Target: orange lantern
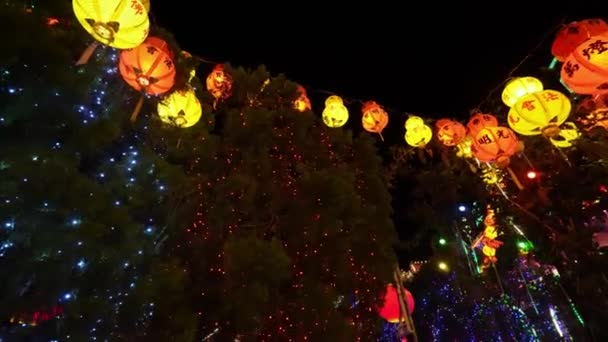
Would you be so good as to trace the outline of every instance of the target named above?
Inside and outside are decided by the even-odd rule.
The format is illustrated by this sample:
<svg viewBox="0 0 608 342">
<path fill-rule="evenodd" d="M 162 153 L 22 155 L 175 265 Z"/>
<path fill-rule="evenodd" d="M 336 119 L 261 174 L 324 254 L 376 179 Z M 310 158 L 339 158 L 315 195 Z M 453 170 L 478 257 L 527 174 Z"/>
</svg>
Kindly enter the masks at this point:
<svg viewBox="0 0 608 342">
<path fill-rule="evenodd" d="M 299 95 L 297 99 L 294 102 L 294 108 L 298 111 L 303 112 L 311 110 L 311 103 L 307 96 L 307 94 L 305 88 L 299 85 L 298 86 L 297 91 Z"/>
<path fill-rule="evenodd" d="M 125 50 L 120 53 L 119 70 L 125 82 L 138 91 L 143 93 L 131 117 L 131 121 L 135 121 L 143 103 L 144 95 L 145 94 L 158 96 L 167 92 L 172 88 L 175 82 L 176 71 L 173 62 L 173 53 L 165 41 L 157 37 L 148 37 L 145 42 L 133 49 Z"/>
<path fill-rule="evenodd" d="M 518 139 L 514 132 L 509 128 L 497 126 L 490 126 L 481 128 L 473 138 L 473 142 L 471 148 L 473 155 L 479 160 L 483 162 L 495 162 L 500 166 L 505 166 L 509 164 L 510 158 L 518 150 Z"/>
<path fill-rule="evenodd" d="M 217 64 L 212 71 L 208 76 L 206 80 L 206 85 L 207 89 L 212 95 L 215 98 L 214 107 L 215 108 L 218 101 L 226 99 L 231 96 L 232 92 L 233 79 L 231 74 L 226 70 L 223 65 Z"/>
<path fill-rule="evenodd" d="M 565 86 L 575 93 L 593 95 L 600 94 L 608 92 L 608 51 L 608 32 L 602 35 L 594 36 L 577 47 L 568 57 L 564 62 L 562 66 L 560 76 Z"/>
<path fill-rule="evenodd" d="M 480 130 L 486 127 L 498 126 L 498 121 L 495 116 L 489 114 L 477 113 L 472 116 L 469 120 L 466 126 L 469 135 L 474 138 Z"/>
<path fill-rule="evenodd" d="M 577 22 L 572 22 L 566 25 L 559 30 L 554 40 L 551 48 L 551 52 L 556 59 L 561 62 L 564 62 L 573 51 L 583 43 L 593 36 L 599 35 L 608 32 L 608 25 L 602 19 L 587 19 Z"/>
<path fill-rule="evenodd" d="M 400 321 L 401 315 L 400 313 L 399 296 L 395 288 L 392 284 L 388 284 L 386 291 L 383 306 L 379 310 L 379 314 L 382 318 L 391 323 L 396 323 Z M 405 299 L 408 307 L 409 315 L 413 312 L 415 303 L 412 294 L 405 288 Z"/>
<path fill-rule="evenodd" d="M 461 143 L 465 139 L 466 135 L 466 128 L 460 123 L 456 121 L 444 118 L 437 121 L 435 125 L 436 127 L 438 140 L 446 146 L 455 146 Z"/>
<path fill-rule="evenodd" d="M 384 130 L 388 123 L 389 118 L 387 113 L 380 105 L 373 101 L 368 101 L 363 104 L 362 109 L 362 125 L 365 130 L 371 133 L 378 133 L 383 141 L 382 131 Z"/>
</svg>

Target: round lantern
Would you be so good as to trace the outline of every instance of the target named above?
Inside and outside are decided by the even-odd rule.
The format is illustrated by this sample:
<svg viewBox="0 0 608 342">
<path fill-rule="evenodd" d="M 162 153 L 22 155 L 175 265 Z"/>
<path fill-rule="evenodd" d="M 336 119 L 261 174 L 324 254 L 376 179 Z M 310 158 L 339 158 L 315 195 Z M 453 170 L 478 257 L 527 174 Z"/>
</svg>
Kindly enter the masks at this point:
<svg viewBox="0 0 608 342">
<path fill-rule="evenodd" d="M 466 136 L 466 128 L 460 123 L 456 121 L 448 119 L 440 119 L 435 123 L 436 129 L 436 135 L 439 141 L 443 143 L 446 146 L 456 146 L 464 140 Z"/>
<path fill-rule="evenodd" d="M 148 36 L 150 24 L 148 14 L 146 9 L 140 0 L 73 0 L 72 3 L 74 12 L 77 19 L 86 31 L 98 42 L 119 49 L 127 49 L 139 46 Z M 91 44 L 84 52 L 77 64 L 86 64 L 96 48 L 98 44 Z"/>
<path fill-rule="evenodd" d="M 564 85 L 573 92 L 579 94 L 587 94 L 591 95 L 600 94 L 608 92 L 608 32 L 601 35 L 595 36 L 584 42 L 579 46 L 567 57 L 562 66 L 560 75 Z"/>
<path fill-rule="evenodd" d="M 178 91 L 174 92 L 158 103 L 158 114 L 162 122 L 181 128 L 187 128 L 196 124 L 200 119 L 202 115 L 202 108 L 200 103 L 193 90 L 189 89 L 185 91 Z"/>
<path fill-rule="evenodd" d="M 479 160 L 483 162 L 496 162 L 499 166 L 504 166 L 508 165 L 510 157 L 517 152 L 518 146 L 518 139 L 514 132 L 508 128 L 497 126 L 489 126 L 480 130 L 473 138 L 472 147 L 471 145 L 472 154 Z"/>
<path fill-rule="evenodd" d="M 412 115 L 410 116 L 409 116 L 404 125 L 405 129 L 408 130 L 412 130 L 425 125 L 424 121 L 421 117 Z"/>
<path fill-rule="evenodd" d="M 383 141 L 382 132 L 387 125 L 389 120 L 387 112 L 379 105 L 373 101 L 368 101 L 363 104 L 362 109 L 362 125 L 365 130 L 371 133 L 378 133 Z"/>
<path fill-rule="evenodd" d="M 382 318 L 391 323 L 398 323 L 401 317 L 400 312 L 399 297 L 396 289 L 391 283 L 387 287 L 384 299 L 383 306 L 379 310 L 379 314 Z M 415 304 L 412 294 L 405 288 L 405 299 L 408 309 L 410 315 L 413 312 Z"/>
<path fill-rule="evenodd" d="M 169 91 L 173 87 L 175 80 L 176 72 L 173 62 L 173 54 L 164 40 L 156 37 L 148 37 L 145 42 L 133 49 L 125 50 L 120 53 L 119 69 L 120 73 L 126 83 L 136 90 L 142 92 L 142 95 L 131 117 L 131 121 L 135 121 L 143 103 L 144 98 L 143 94 L 156 95 L 160 95 Z"/>
<path fill-rule="evenodd" d="M 490 114 L 477 113 L 472 116 L 469 120 L 466 126 L 469 135 L 474 138 L 480 130 L 486 127 L 498 126 L 498 121 L 496 117 Z"/>
<path fill-rule="evenodd" d="M 518 100 L 518 101 L 510 110 L 508 114 L 508 122 L 510 127 L 516 132 L 523 135 L 537 135 L 542 134 L 547 137 L 551 137 L 559 134 L 559 126 L 565 122 L 569 115 L 571 110 L 571 103 L 568 97 L 560 92 L 553 90 L 544 90 L 544 91 L 526 95 Z"/>
<path fill-rule="evenodd" d="M 406 131 L 404 138 L 407 144 L 413 147 L 417 147 L 422 148 L 428 144 L 432 138 L 432 130 L 428 125 L 423 125 L 413 129 Z"/>
<path fill-rule="evenodd" d="M 536 78 L 528 76 L 529 77 L 520 77 L 514 78 L 507 82 L 504 89 L 502 93 L 502 101 L 506 106 L 511 107 L 517 102 L 517 100 L 523 96 L 540 91 L 544 89 L 541 81 Z"/>
<path fill-rule="evenodd" d="M 212 71 L 208 76 L 206 80 L 206 85 L 207 89 L 212 95 L 215 99 L 213 106 L 216 107 L 218 101 L 226 99 L 231 96 L 232 92 L 233 79 L 231 73 L 226 70 L 223 65 L 217 64 Z"/>
<path fill-rule="evenodd" d="M 297 99 L 294 102 L 294 108 L 298 111 L 303 112 L 311 110 L 311 103 L 307 96 L 307 94 L 305 88 L 299 85 L 298 86 L 297 91 L 299 95 Z"/>
<path fill-rule="evenodd" d="M 556 59 L 561 62 L 565 61 L 570 54 L 579 46 L 593 36 L 599 35 L 608 32 L 608 25 L 602 19 L 587 19 L 585 20 L 572 22 L 566 25 L 559 30 L 554 40 L 551 48 L 551 52 Z"/>
<path fill-rule="evenodd" d="M 348 109 L 344 106 L 342 98 L 336 95 L 332 95 L 327 98 L 325 102 L 325 108 L 322 113 L 322 119 L 325 124 L 329 127 L 334 128 L 342 127 L 347 121 L 349 117 Z"/>
</svg>

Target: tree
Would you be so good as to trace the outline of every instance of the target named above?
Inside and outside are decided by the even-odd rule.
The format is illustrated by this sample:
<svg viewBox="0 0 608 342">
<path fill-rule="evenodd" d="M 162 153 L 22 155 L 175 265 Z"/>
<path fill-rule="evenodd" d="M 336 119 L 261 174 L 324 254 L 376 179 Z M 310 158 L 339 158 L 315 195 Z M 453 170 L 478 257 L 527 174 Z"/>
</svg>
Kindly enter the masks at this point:
<svg viewBox="0 0 608 342">
<path fill-rule="evenodd" d="M 273 77 L 262 67 L 252 71 L 226 66 L 235 80 L 232 96 L 217 106 L 217 123 L 209 138 L 189 141 L 182 139 L 181 148 L 204 144 L 207 150 L 199 153 L 191 171 L 199 180 L 195 223 L 184 233 L 175 235 L 176 254 L 185 262 L 192 284 L 196 284 L 191 295 L 201 319 L 203 332 L 209 332 L 219 325 L 225 339 L 238 334 L 247 340 L 298 339 L 369 340 L 377 333 L 374 322 L 378 322 L 375 308 L 396 261 L 391 246 L 396 240 L 391 218 L 390 196 L 383 181 L 381 165 L 372 137 L 364 134 L 354 138 L 348 131 L 326 128 L 312 112 L 299 112 L 293 107 L 297 85 L 280 75 Z"/>
<path fill-rule="evenodd" d="M 181 311 L 184 274 L 170 259 L 157 256 L 159 232 L 169 221 L 171 191 L 189 182 L 179 165 L 171 165 L 139 137 L 142 133 L 126 124 L 133 97 L 117 74 L 117 50 L 100 47 L 88 65 L 77 69 L 74 65 L 75 57 L 90 40 L 72 16 L 70 3 L 44 3 L 32 9 L 24 0 L 0 3 L 0 18 L 5 46 L 0 55 L 0 146 L 0 221 L 0 276 L 3 280 L 0 286 L 0 339 L 54 338 L 83 340 L 94 336 L 101 339 L 133 340 L 159 328 L 185 333 L 195 327 L 194 315 L 185 318 Z M 150 328 L 149 323 L 153 315 L 162 315 L 164 324 Z M 18 31 L 22 39 L 8 37 Z"/>
</svg>

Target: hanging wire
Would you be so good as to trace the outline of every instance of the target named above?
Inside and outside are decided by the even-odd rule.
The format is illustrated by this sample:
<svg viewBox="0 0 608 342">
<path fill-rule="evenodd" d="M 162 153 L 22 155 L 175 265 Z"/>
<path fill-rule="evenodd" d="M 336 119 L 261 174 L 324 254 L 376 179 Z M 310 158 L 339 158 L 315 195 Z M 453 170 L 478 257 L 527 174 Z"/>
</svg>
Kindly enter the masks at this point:
<svg viewBox="0 0 608 342">
<path fill-rule="evenodd" d="M 487 95 L 472 109 L 475 110 L 480 110 L 482 105 L 488 102 L 493 95 L 500 89 L 504 87 L 505 85 L 522 66 L 545 44 L 548 39 L 554 36 L 555 32 L 559 29 L 564 25 L 566 21 L 565 15 L 560 21 L 560 23 L 555 26 L 550 30 L 544 34 L 539 42 L 509 71 L 507 75 L 502 81 L 489 91 Z"/>
<path fill-rule="evenodd" d="M 487 103 L 494 94 L 507 83 L 520 68 L 545 44 L 548 39 L 552 37 L 559 28 L 563 27 L 568 17 L 564 16 L 557 25 L 556 25 L 543 35 L 540 41 L 510 70 L 505 78 L 487 93 L 487 94 L 472 110 L 480 110 L 481 106 Z M 191 57 L 202 63 L 207 64 L 214 65 L 228 63 L 213 60 L 189 53 Z M 311 87 L 300 84 L 309 92 L 327 95 L 338 95 L 336 92 Z M 362 104 L 367 101 L 361 99 L 339 95 L 343 99 L 345 104 L 351 104 L 355 103 Z M 380 104 L 387 111 L 400 113 L 409 116 L 414 114 L 401 110 Z M 153 24 L 156 24 L 156 20 L 151 11 L 149 15 Z"/>
</svg>

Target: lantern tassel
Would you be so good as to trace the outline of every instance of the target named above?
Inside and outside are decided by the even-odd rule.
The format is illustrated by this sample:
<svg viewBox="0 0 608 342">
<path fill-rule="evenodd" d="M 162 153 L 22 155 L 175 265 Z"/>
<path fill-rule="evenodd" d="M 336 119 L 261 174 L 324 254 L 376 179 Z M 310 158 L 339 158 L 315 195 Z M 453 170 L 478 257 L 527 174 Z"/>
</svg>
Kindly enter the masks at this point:
<svg viewBox="0 0 608 342">
<path fill-rule="evenodd" d="M 89 60 L 99 45 L 98 41 L 94 41 L 85 49 L 80 57 L 76 63 L 77 66 L 87 64 Z"/>
<path fill-rule="evenodd" d="M 384 142 L 384 140 L 383 136 L 381 132 L 378 132 L 378 133 L 380 137 L 382 142 Z"/>
<path fill-rule="evenodd" d="M 513 181 L 520 191 L 524 189 L 523 185 L 522 184 L 517 176 L 510 166 L 507 166 L 506 168 Z"/>
<path fill-rule="evenodd" d="M 143 94 L 142 94 L 135 107 L 130 118 L 131 123 L 132 122 L 135 122 L 143 106 L 144 100 L 145 98 Z"/>
<path fill-rule="evenodd" d="M 217 105 L 218 101 L 218 99 L 215 99 L 213 103 L 213 110 L 216 110 Z"/>
</svg>

